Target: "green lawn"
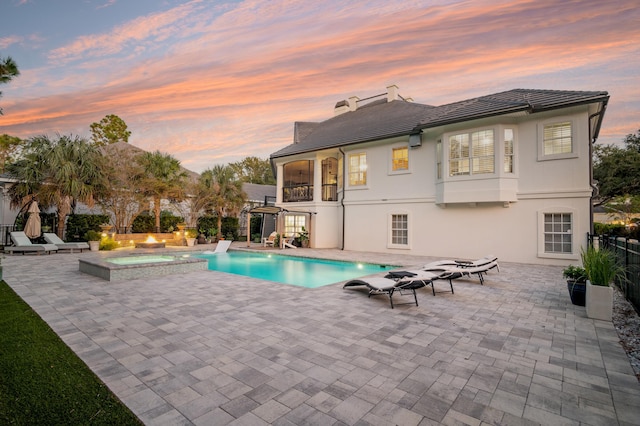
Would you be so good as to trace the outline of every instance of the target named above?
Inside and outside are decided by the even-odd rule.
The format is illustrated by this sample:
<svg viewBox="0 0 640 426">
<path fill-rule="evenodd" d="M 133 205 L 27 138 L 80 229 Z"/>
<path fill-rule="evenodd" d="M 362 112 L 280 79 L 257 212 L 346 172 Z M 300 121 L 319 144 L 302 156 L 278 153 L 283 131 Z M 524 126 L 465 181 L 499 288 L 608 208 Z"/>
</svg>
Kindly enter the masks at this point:
<svg viewBox="0 0 640 426">
<path fill-rule="evenodd" d="M 140 425 L 141 423 L 135 416 L 60 339 L 49 327 L 4 281 L 0 281 L 0 424 L 30 425 L 81 424 Z"/>
</svg>

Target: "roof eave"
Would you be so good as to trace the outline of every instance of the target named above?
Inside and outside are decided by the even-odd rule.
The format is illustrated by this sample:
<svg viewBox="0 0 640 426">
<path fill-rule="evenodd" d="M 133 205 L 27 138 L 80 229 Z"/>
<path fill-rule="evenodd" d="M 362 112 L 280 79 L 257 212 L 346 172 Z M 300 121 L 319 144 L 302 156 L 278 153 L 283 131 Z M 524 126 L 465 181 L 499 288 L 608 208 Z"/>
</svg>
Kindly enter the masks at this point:
<svg viewBox="0 0 640 426">
<path fill-rule="evenodd" d="M 415 128 L 409 131 L 399 132 L 392 134 L 381 136 L 372 137 L 353 141 L 341 142 L 329 145 L 324 146 L 321 148 L 310 148 L 297 151 L 292 153 L 280 154 L 271 154 L 270 159 L 283 158 L 295 155 L 310 153 L 328 149 L 332 149 L 342 147 L 364 143 L 372 142 L 387 139 L 403 136 L 407 136 L 416 133 Z"/>
<path fill-rule="evenodd" d="M 474 120 L 487 118 L 520 112 L 531 112 L 533 106 L 527 105 L 523 105 L 521 106 L 508 108 L 484 114 L 478 114 L 471 116 L 460 117 L 452 119 L 439 120 L 431 121 L 428 123 L 418 125 L 413 129 L 412 133 L 418 132 L 424 129 L 437 127 L 445 125 L 454 124 Z"/>
</svg>

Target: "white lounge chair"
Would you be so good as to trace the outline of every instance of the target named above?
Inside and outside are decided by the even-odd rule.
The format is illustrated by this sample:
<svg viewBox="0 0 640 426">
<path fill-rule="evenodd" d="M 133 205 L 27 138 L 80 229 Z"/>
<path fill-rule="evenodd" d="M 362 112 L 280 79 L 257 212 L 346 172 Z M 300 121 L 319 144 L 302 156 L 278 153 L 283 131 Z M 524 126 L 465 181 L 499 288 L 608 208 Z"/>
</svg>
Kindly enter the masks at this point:
<svg viewBox="0 0 640 426">
<path fill-rule="evenodd" d="M 217 244 L 215 249 L 213 253 L 223 253 L 227 252 L 227 251 L 230 246 L 232 242 L 232 240 L 219 240 Z"/>
<path fill-rule="evenodd" d="M 49 244 L 53 244 L 60 250 L 69 250 L 72 254 L 74 250 L 78 250 L 81 252 L 86 249 L 90 249 L 89 243 L 85 242 L 65 242 L 61 239 L 54 233 L 43 233 L 44 240 Z"/>
<path fill-rule="evenodd" d="M 284 240 L 283 241 L 283 248 L 290 248 L 294 249 L 298 248 L 293 244 L 293 242 L 295 238 L 296 237 L 292 236 Z"/>
<path fill-rule="evenodd" d="M 275 237 L 277 236 L 277 232 L 273 231 L 268 237 L 262 239 L 263 245 L 265 247 L 269 246 L 274 247 Z"/>
<path fill-rule="evenodd" d="M 23 231 L 14 231 L 9 234 L 14 245 L 3 248 L 5 252 L 13 254 L 18 251 L 23 254 L 28 253 L 34 253 L 38 254 L 45 253 L 49 254 L 58 250 L 57 246 L 53 244 L 33 244 Z"/>
<path fill-rule="evenodd" d="M 498 258 L 492 255 L 488 255 L 473 261 L 467 260 L 441 260 L 432 262 L 425 265 L 422 269 L 427 270 L 440 266 L 468 267 L 476 267 L 485 266 L 489 264 L 493 264 L 491 268 L 496 267 L 499 272 Z"/>
<path fill-rule="evenodd" d="M 438 261 L 430 263 L 424 266 L 422 270 L 431 271 L 435 271 L 444 270 L 461 274 L 463 276 L 477 275 L 482 286 L 484 283 L 484 277 L 490 269 L 496 268 L 499 272 L 499 267 L 496 256 L 486 256 L 475 261 L 462 261 L 458 260 L 444 261 Z"/>
</svg>

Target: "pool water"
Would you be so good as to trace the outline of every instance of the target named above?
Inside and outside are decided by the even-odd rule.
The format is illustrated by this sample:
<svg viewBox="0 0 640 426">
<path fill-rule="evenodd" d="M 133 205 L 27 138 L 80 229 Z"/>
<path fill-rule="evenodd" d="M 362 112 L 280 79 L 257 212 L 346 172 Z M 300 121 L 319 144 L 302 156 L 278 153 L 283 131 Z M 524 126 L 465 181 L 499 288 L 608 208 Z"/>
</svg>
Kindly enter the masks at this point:
<svg viewBox="0 0 640 426">
<path fill-rule="evenodd" d="M 206 259 L 208 263 L 208 269 L 272 281 L 309 288 L 313 288 L 348 280 L 363 276 L 379 273 L 393 268 L 393 266 L 362 263 L 357 263 L 317 259 L 238 251 L 233 252 L 193 256 Z"/>
</svg>

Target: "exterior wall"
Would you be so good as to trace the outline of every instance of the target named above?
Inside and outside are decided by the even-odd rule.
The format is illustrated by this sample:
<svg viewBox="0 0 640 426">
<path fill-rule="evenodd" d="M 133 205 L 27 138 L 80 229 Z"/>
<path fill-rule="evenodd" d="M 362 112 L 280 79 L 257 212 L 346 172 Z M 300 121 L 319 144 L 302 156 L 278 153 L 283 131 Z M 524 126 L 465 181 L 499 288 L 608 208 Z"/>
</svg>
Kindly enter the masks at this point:
<svg viewBox="0 0 640 426">
<path fill-rule="evenodd" d="M 580 249 L 585 243 L 590 224 L 590 212 L 588 108 L 584 106 L 569 110 L 489 119 L 434 129 L 423 135 L 421 146 L 409 148 L 409 171 L 391 172 L 391 148 L 399 146 L 408 146 L 409 136 L 344 147 L 346 165 L 350 154 L 366 153 L 367 184 L 355 187 L 348 185 L 348 167 L 345 167 L 344 188 L 345 221 L 344 248 L 350 250 L 414 254 L 438 257 L 476 258 L 492 254 L 505 261 L 562 265 L 579 262 Z M 459 176 L 449 177 L 444 164 L 443 177 L 439 180 L 436 173 L 436 142 L 443 140 L 442 164 L 448 162 L 445 140 L 447 135 L 491 127 L 500 132 L 507 127 L 515 130 L 513 174 L 502 171 L 502 144 L 496 144 L 495 173 L 491 175 Z M 314 196 L 314 202 L 305 203 L 305 210 L 316 211 L 311 232 L 312 246 L 318 248 L 341 247 L 342 229 L 342 214 L 340 203 L 323 203 Z M 545 213 L 571 213 L 572 253 L 550 254 L 544 251 L 543 220 Z M 544 158 L 541 148 L 543 124 L 571 120 L 574 153 Z M 409 244 L 402 248 L 390 244 L 390 214 L 407 214 L 409 221 Z M 314 160 L 318 171 L 321 159 L 329 155 L 340 157 L 338 152 L 322 152 L 276 160 L 280 172 L 284 163 L 305 158 Z M 289 209 L 297 209 L 299 203 L 282 203 L 279 197 L 277 205 Z M 281 198 L 281 182 L 278 176 L 278 193 Z M 321 185 L 317 175 L 314 185 Z"/>
</svg>

